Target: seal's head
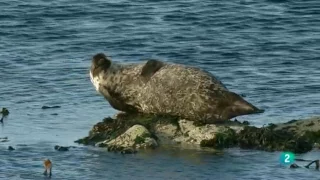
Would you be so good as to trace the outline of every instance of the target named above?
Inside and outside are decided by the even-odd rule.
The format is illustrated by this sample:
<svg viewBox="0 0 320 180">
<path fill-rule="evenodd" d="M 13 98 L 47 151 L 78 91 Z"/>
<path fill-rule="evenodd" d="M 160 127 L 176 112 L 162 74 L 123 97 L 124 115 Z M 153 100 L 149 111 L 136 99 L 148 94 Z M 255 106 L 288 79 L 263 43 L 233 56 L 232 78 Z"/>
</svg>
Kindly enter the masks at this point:
<svg viewBox="0 0 320 180">
<path fill-rule="evenodd" d="M 100 80 L 99 74 L 103 71 L 107 71 L 107 70 L 111 65 L 111 61 L 106 55 L 102 53 L 97 53 L 99 54 L 94 55 L 92 59 L 92 62 L 90 72 L 90 77 L 91 81 L 94 85 L 97 91 L 98 91 L 99 87 L 99 78 Z"/>
<path fill-rule="evenodd" d="M 111 60 L 106 57 L 106 55 L 102 53 L 97 53 L 99 54 L 94 55 L 92 61 L 91 68 L 91 72 L 93 76 L 94 76 L 98 75 L 101 71 L 106 70 L 111 66 Z"/>
</svg>

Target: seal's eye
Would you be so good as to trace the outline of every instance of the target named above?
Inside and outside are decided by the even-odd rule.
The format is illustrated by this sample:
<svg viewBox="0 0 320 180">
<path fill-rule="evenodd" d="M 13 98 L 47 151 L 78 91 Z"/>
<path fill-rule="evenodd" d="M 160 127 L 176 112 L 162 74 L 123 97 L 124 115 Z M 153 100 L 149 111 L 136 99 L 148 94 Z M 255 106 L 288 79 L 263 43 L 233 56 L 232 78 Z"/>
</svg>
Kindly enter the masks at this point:
<svg viewBox="0 0 320 180">
<path fill-rule="evenodd" d="M 104 58 L 102 58 L 98 60 L 97 65 L 101 66 L 102 65 L 105 63 L 106 59 Z"/>
</svg>

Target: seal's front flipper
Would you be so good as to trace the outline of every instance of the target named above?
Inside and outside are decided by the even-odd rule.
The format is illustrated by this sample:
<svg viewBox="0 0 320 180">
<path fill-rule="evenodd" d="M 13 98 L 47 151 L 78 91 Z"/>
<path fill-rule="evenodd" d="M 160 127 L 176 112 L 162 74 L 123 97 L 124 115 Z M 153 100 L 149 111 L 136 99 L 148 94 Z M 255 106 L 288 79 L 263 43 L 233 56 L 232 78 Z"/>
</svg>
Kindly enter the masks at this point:
<svg viewBox="0 0 320 180">
<path fill-rule="evenodd" d="M 151 59 L 153 60 L 148 60 L 147 62 L 143 67 L 141 72 L 141 76 L 142 76 L 147 79 L 148 79 L 156 73 L 160 68 L 164 66 L 164 63 L 158 60 Z"/>
</svg>

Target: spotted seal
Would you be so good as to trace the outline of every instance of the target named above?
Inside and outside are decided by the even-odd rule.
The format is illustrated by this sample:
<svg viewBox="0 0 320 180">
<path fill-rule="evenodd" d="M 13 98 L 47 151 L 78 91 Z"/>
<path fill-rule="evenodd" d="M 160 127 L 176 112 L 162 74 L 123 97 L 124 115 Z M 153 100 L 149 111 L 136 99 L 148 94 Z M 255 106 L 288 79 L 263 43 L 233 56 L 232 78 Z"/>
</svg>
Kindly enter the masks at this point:
<svg viewBox="0 0 320 180">
<path fill-rule="evenodd" d="M 133 113 L 140 113 L 177 116 L 186 119 L 208 123 L 213 123 L 228 120 L 237 116 L 264 112 L 259 109 L 243 99 L 242 97 L 235 93 L 228 90 L 225 85 L 210 73 L 199 68 L 178 64 L 169 63 L 153 59 L 149 60 L 145 63 L 127 64 L 123 64 L 112 61 L 104 53 L 100 53 L 93 56 L 90 72 L 90 77 L 91 81 L 98 92 L 103 95 L 113 108 L 124 112 Z"/>
</svg>

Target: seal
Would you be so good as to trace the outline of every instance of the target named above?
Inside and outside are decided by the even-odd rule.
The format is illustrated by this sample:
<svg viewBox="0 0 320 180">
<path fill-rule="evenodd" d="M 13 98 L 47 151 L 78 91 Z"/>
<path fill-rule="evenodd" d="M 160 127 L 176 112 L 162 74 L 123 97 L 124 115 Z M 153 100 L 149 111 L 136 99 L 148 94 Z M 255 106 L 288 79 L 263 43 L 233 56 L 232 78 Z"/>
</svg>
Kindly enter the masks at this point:
<svg viewBox="0 0 320 180">
<path fill-rule="evenodd" d="M 139 113 L 176 116 L 190 120 L 211 123 L 225 121 L 237 116 L 250 114 L 261 113 L 264 111 L 254 106 L 235 93 L 228 90 L 225 85 L 210 73 L 199 68 L 178 64 L 169 63 L 154 59 L 147 60 L 147 63 L 141 63 L 123 64 L 112 61 L 104 53 L 100 53 L 93 56 L 90 71 L 90 78 L 96 90 L 105 97 L 112 107 L 120 111 L 131 113 Z"/>
</svg>

